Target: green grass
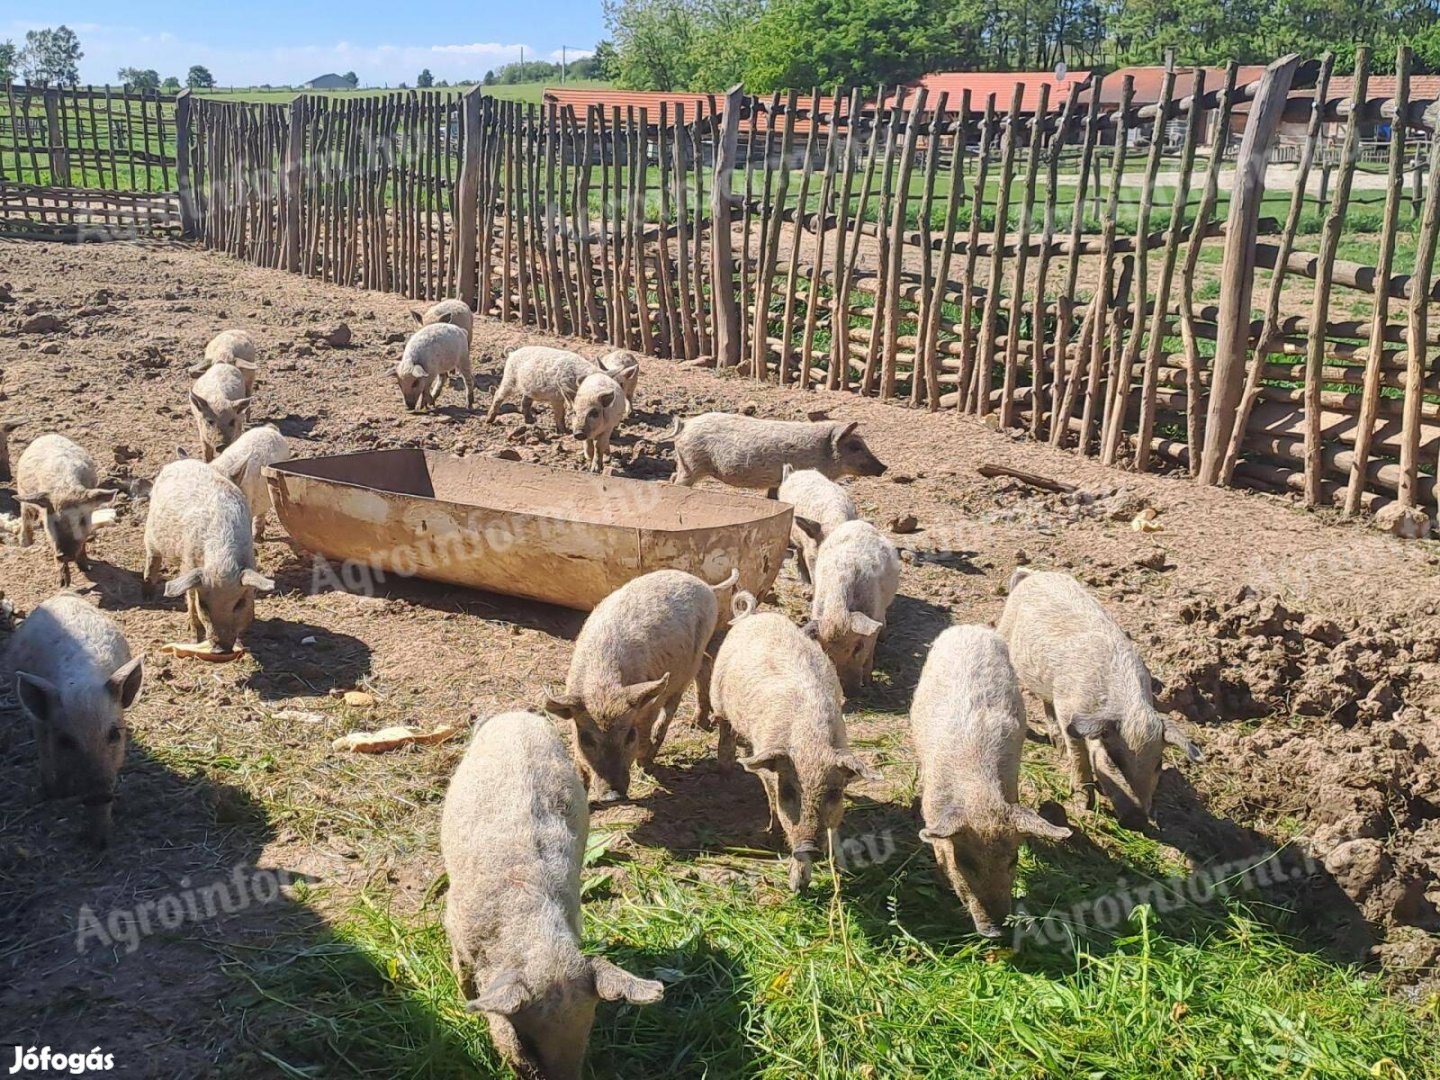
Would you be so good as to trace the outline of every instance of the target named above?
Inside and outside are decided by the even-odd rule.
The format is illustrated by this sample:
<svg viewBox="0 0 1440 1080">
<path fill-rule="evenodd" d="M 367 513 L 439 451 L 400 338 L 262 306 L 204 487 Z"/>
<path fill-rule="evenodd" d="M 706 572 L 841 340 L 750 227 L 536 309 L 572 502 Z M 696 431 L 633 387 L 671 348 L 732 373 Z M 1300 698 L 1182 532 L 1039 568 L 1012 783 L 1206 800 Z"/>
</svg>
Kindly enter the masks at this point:
<svg viewBox="0 0 1440 1080">
<path fill-rule="evenodd" d="M 354 90 L 308 90 L 302 87 L 267 88 L 255 87 L 217 88 L 198 92 L 200 96 L 244 102 L 287 103 L 300 94 L 346 98 L 379 96 L 397 92 L 398 88 L 365 88 Z M 546 88 L 560 83 L 551 81 L 483 87 L 483 93 L 498 99 L 539 103 Z M 563 86 L 572 89 L 609 87 L 610 83 L 600 80 L 570 79 Z M 432 92 L 454 94 L 466 92 L 476 84 L 457 84 L 446 87 L 432 87 Z"/>
</svg>

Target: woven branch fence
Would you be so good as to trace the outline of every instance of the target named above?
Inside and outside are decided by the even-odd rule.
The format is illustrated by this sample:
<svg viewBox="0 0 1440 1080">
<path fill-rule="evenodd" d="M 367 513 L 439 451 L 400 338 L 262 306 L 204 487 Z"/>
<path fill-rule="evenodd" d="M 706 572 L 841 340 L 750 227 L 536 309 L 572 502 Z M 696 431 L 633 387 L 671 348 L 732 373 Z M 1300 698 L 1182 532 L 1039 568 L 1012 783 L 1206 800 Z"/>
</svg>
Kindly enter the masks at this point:
<svg viewBox="0 0 1440 1080">
<path fill-rule="evenodd" d="M 1298 491 L 1311 506 L 1334 501 L 1349 515 L 1387 503 L 1433 509 L 1440 442 L 1440 329 L 1429 320 L 1440 293 L 1433 274 L 1440 223 L 1440 155 L 1431 151 L 1440 103 L 1410 98 L 1410 51 L 1402 49 L 1384 95 L 1372 96 L 1365 49 L 1342 95 L 1330 61 L 1277 60 L 1253 83 L 1237 84 L 1237 67 L 1165 76 L 1158 100 L 1137 105 L 1127 78 L 1116 106 L 1103 104 L 1098 85 L 1017 87 L 1008 100 L 938 97 L 902 87 L 879 94 L 681 95 L 637 105 L 520 105 L 471 92 L 299 97 L 284 105 L 167 97 L 11 90 L 10 130 L 0 116 L 0 224 L 74 225 L 105 198 L 155 199 L 128 220 L 178 231 L 254 264 L 428 300 L 457 295 L 491 317 L 654 355 L 709 362 L 779 384 L 850 391 L 916 407 L 980 415 L 1123 469 L 1185 469 L 1204 482 Z M 131 137 L 118 151 L 114 128 L 86 116 L 123 110 Z M 117 191 L 131 158 L 144 163 L 139 189 Z"/>
</svg>

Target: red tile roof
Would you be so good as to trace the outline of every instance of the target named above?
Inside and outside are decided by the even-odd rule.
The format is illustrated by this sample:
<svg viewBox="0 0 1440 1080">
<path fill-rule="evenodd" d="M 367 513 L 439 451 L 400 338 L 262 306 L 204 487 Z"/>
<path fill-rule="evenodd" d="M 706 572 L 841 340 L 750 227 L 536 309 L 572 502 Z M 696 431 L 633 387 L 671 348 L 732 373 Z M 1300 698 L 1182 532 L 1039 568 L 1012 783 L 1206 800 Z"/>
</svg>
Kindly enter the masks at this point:
<svg viewBox="0 0 1440 1080">
<path fill-rule="evenodd" d="M 1440 99 L 1440 75 L 1411 75 L 1409 82 L 1409 97 L 1412 102 Z M 1393 100 L 1397 83 L 1396 77 L 1392 75 L 1371 75 L 1367 81 L 1365 94 L 1368 100 Z M 1347 100 L 1353 92 L 1354 80 L 1353 75 L 1333 75 L 1327 90 L 1327 97 L 1331 100 Z"/>
<path fill-rule="evenodd" d="M 1089 72 L 1068 72 L 1063 79 L 1057 79 L 1053 72 L 942 72 L 926 75 L 911 86 L 927 89 L 929 107 L 937 105 L 940 93 L 948 93 L 947 110 L 958 109 L 965 89 L 971 90 L 971 109 L 983 110 L 988 95 L 995 95 L 997 113 L 1008 111 L 1016 83 L 1023 85 L 1021 112 L 1032 113 L 1038 108 L 1042 85 L 1050 85 L 1049 110 L 1056 111 L 1064 102 L 1071 86 L 1077 83 L 1084 87 L 1089 81 Z"/>
<path fill-rule="evenodd" d="M 667 120 L 673 122 L 677 105 L 683 105 L 687 123 L 693 122 L 702 106 L 708 115 L 712 98 L 717 111 L 723 110 L 724 95 L 683 92 L 619 91 L 603 89 L 571 89 L 550 87 L 544 90 L 544 101 L 562 107 L 571 106 L 582 123 L 590 106 L 601 106 L 608 122 L 615 107 L 620 108 L 623 120 L 631 109 L 647 109 L 647 121 L 652 124 L 658 123 L 661 103 L 667 106 Z M 795 136 L 807 136 L 812 123 L 808 117 L 797 117 L 793 128 Z M 763 132 L 770 130 L 772 118 L 768 112 L 760 111 L 756 121 L 756 131 Z M 813 101 L 809 94 L 801 94 L 797 100 L 797 109 L 808 111 Z M 827 114 L 833 105 L 833 97 L 821 97 L 820 102 L 821 112 Z M 773 126 L 777 132 L 783 128 L 783 114 L 773 117 Z M 741 132 L 749 132 L 749 119 L 742 122 Z M 771 99 L 763 96 L 762 101 L 767 108 Z"/>
<path fill-rule="evenodd" d="M 1119 106 L 1123 81 L 1126 76 L 1134 77 L 1133 103 L 1137 106 L 1154 103 L 1159 100 L 1165 71 L 1164 66 L 1137 66 L 1118 69 L 1104 76 L 1099 95 L 1100 104 L 1106 106 Z M 1175 72 L 1174 94 L 1182 97 L 1190 92 L 1195 67 L 1176 67 Z M 1262 77 L 1266 69 L 1265 65 L 1240 65 L 1237 74 L 1237 86 L 1243 86 Z M 1207 93 L 1221 88 L 1224 84 L 1225 72 L 1223 67 L 1205 67 L 1205 89 Z M 1082 101 L 1089 101 L 1093 90 L 1082 94 Z"/>
</svg>

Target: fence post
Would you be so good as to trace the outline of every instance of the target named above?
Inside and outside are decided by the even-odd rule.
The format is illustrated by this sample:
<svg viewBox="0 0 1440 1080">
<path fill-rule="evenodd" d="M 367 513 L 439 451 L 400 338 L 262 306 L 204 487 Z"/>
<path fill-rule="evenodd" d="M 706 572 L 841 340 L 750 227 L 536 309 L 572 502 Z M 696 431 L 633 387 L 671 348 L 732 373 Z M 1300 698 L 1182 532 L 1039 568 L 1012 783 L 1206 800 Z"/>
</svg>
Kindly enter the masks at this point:
<svg viewBox="0 0 1440 1080">
<path fill-rule="evenodd" d="M 283 159 L 284 176 L 285 212 L 284 258 L 286 269 L 293 273 L 299 273 L 301 269 L 300 251 L 301 209 L 301 183 L 305 120 L 305 98 L 303 94 L 293 98 L 287 114 L 288 130 Z"/>
<path fill-rule="evenodd" d="M 732 176 L 736 164 L 742 93 L 742 85 L 736 84 L 727 92 L 714 155 L 714 176 L 711 193 L 711 242 L 715 345 L 715 358 L 718 367 L 732 367 L 739 364 L 741 357 L 741 315 L 736 293 L 733 259 L 733 219 L 737 198 L 732 191 Z"/>
<path fill-rule="evenodd" d="M 57 88 L 48 88 L 43 91 L 46 116 L 46 126 L 48 139 L 49 165 L 52 185 L 58 187 L 70 187 L 70 181 L 68 155 L 64 135 L 59 120 L 59 95 L 61 91 Z"/>
<path fill-rule="evenodd" d="M 459 269 L 458 288 L 459 298 L 474 310 L 478 302 L 477 267 L 477 244 L 480 225 L 479 204 L 479 184 L 482 153 L 481 142 L 481 122 L 482 94 L 478 85 L 464 94 L 461 105 L 463 133 L 457 228 L 459 248 Z"/>
<path fill-rule="evenodd" d="M 1246 373 L 1255 265 L 1254 251 L 1258 219 L 1265 188 L 1264 177 L 1271 141 L 1281 118 L 1299 59 L 1295 53 L 1273 62 L 1266 71 L 1251 109 L 1237 157 L 1224 244 L 1216 346 L 1199 481 L 1212 486 L 1220 482 L 1227 448 L 1236 419 Z"/>
<path fill-rule="evenodd" d="M 192 100 L 191 91 L 188 87 L 181 90 L 176 99 L 175 124 L 176 154 L 176 180 L 183 238 L 194 238 L 200 232 L 191 166 L 191 116 Z"/>
</svg>

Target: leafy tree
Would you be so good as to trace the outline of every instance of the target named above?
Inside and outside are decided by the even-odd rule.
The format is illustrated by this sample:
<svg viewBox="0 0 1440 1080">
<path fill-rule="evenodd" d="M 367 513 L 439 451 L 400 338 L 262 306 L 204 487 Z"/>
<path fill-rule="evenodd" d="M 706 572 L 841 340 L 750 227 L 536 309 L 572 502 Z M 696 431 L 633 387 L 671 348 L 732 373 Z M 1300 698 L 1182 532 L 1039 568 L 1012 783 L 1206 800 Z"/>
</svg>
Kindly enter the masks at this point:
<svg viewBox="0 0 1440 1080">
<path fill-rule="evenodd" d="M 132 67 L 125 67 L 117 70 L 117 77 L 126 88 L 135 91 L 159 91 L 161 80 L 158 72 L 153 69 L 140 69 Z"/>
<path fill-rule="evenodd" d="M 359 80 L 357 73 L 352 70 L 346 72 L 342 77 L 349 85 L 353 89 L 358 87 Z"/>
<path fill-rule="evenodd" d="M 12 40 L 6 40 L 0 43 L 0 82 L 13 82 L 18 72 L 18 50 Z"/>
<path fill-rule="evenodd" d="M 697 5 L 687 0 L 604 0 L 604 12 L 607 26 L 616 44 L 617 54 L 616 77 L 621 86 L 631 89 L 668 91 L 688 88 L 695 73 L 694 50 L 697 41 L 700 21 Z"/>
<path fill-rule="evenodd" d="M 487 70 L 482 81 L 485 86 L 494 86 L 497 78 L 493 69 L 491 70 Z"/>
<path fill-rule="evenodd" d="M 26 45 L 18 53 L 19 68 L 28 84 L 42 86 L 54 84 L 76 86 L 79 80 L 78 64 L 84 55 L 77 36 L 63 23 L 60 27 L 26 31 Z"/>
<path fill-rule="evenodd" d="M 614 45 L 609 39 L 598 41 L 591 59 L 592 67 L 592 78 L 614 81 L 618 76 L 618 55 Z"/>
<path fill-rule="evenodd" d="M 434 79 L 433 75 L 429 69 L 425 68 L 419 74 L 416 79 L 416 86 L 419 88 L 431 88 L 434 84 Z"/>
<path fill-rule="evenodd" d="M 186 79 L 186 85 L 192 89 L 206 89 L 213 88 L 216 82 L 214 77 L 207 67 L 200 65 L 194 65 L 189 68 Z"/>
<path fill-rule="evenodd" d="M 167 94 L 176 94 L 181 90 L 182 86 L 179 77 L 171 75 L 165 78 L 160 88 Z"/>
</svg>

